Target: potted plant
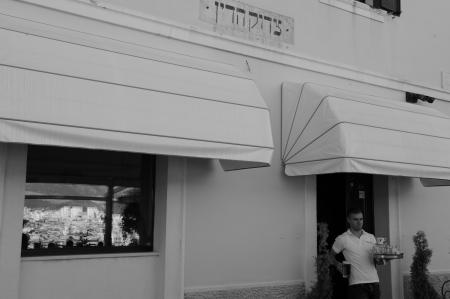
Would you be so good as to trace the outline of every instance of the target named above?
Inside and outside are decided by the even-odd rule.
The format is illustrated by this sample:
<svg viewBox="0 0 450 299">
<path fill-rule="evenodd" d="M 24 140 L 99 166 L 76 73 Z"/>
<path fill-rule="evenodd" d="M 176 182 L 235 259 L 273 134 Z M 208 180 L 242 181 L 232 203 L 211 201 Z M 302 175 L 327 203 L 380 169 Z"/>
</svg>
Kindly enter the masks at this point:
<svg viewBox="0 0 450 299">
<path fill-rule="evenodd" d="M 333 290 L 329 266 L 330 268 L 329 251 L 327 241 L 329 231 L 326 223 L 318 223 L 318 254 L 315 261 L 317 277 L 317 280 L 312 287 L 306 294 L 306 299 L 331 299 L 333 294 Z"/>
<path fill-rule="evenodd" d="M 428 243 L 424 231 L 419 231 L 414 235 L 413 239 L 416 249 L 410 269 L 411 283 L 410 288 L 414 299 L 434 299 L 440 298 L 436 290 L 434 289 L 429 280 L 429 273 L 427 269 L 427 265 L 429 264 L 432 254 L 432 250 L 428 248 Z"/>
</svg>

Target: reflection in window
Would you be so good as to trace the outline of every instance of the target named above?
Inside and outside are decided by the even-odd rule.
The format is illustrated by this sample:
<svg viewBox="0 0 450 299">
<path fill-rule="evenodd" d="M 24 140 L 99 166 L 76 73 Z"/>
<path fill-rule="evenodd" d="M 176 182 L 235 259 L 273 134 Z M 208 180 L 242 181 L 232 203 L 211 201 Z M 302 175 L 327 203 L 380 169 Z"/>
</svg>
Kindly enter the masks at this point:
<svg viewBox="0 0 450 299">
<path fill-rule="evenodd" d="M 154 158 L 146 155 L 65 148 L 29 146 L 22 240 L 22 255 L 83 253 L 151 250 L 152 245 L 153 215 L 153 178 Z"/>
</svg>

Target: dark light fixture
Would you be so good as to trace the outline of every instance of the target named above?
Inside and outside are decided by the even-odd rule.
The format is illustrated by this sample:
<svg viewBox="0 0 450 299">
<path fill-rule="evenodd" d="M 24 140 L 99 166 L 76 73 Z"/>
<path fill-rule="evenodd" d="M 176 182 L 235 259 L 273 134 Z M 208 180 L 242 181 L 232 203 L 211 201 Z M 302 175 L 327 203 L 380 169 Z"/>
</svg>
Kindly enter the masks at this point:
<svg viewBox="0 0 450 299">
<path fill-rule="evenodd" d="M 417 103 L 419 99 L 420 100 L 425 102 L 432 103 L 434 102 L 435 98 L 428 96 L 425 95 L 408 92 L 406 92 L 406 102 L 411 103 Z"/>
</svg>

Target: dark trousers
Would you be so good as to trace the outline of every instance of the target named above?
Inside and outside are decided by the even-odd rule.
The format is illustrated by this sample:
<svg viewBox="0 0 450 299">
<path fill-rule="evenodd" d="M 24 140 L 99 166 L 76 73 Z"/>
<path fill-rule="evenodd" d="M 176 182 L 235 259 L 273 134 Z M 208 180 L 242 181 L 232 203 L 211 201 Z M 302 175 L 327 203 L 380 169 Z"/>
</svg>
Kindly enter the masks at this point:
<svg viewBox="0 0 450 299">
<path fill-rule="evenodd" d="M 350 285 L 348 288 L 348 299 L 379 299 L 380 297 L 380 292 L 379 283 L 362 283 L 364 284 L 360 284 Z"/>
</svg>

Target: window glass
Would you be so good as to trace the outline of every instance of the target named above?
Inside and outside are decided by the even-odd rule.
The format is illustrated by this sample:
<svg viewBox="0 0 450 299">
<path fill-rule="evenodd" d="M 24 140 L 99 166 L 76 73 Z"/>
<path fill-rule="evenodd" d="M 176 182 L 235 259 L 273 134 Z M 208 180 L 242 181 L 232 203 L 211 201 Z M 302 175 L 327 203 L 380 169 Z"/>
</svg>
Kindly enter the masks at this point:
<svg viewBox="0 0 450 299">
<path fill-rule="evenodd" d="M 140 213 L 141 191 L 139 188 L 116 186 L 113 199 L 113 213 L 112 246 L 134 246 L 138 244 L 141 238 L 139 232 L 143 229 L 140 229 L 141 221 Z"/>
<path fill-rule="evenodd" d="M 29 146 L 22 237 L 22 255 L 59 254 L 152 250 L 153 212 L 153 183 L 154 157 L 146 155 L 103 151 L 36 146 Z"/>
</svg>

